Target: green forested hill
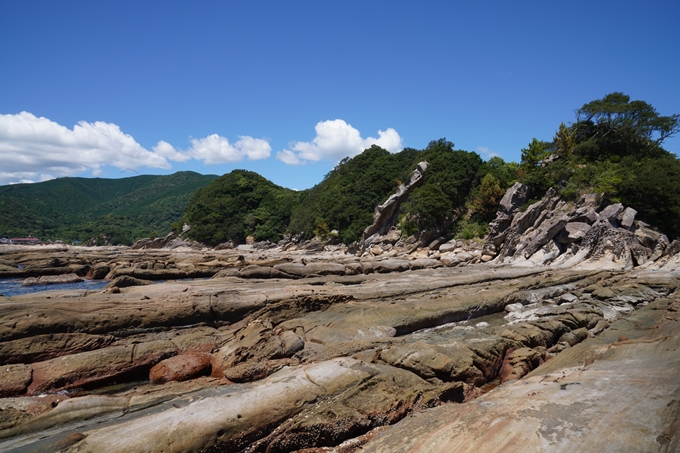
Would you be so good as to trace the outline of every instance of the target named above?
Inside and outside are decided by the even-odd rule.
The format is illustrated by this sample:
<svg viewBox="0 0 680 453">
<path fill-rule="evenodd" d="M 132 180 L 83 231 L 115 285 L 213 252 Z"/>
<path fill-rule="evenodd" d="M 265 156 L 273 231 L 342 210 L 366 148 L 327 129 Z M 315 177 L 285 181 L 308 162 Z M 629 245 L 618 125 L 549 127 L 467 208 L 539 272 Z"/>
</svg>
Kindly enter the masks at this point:
<svg viewBox="0 0 680 453">
<path fill-rule="evenodd" d="M 477 154 L 453 149 L 454 143 L 442 139 L 431 142 L 425 150 L 407 148 L 394 155 L 381 148 L 373 146 L 354 158 L 344 160 L 326 176 L 322 182 L 302 195 L 302 205 L 294 211 L 289 228 L 290 232 L 310 237 L 321 230 L 337 230 L 343 242 L 348 243 L 359 240 L 364 229 L 372 223 L 374 209 L 398 189 L 399 184 L 408 182 L 413 171 L 419 162 L 426 160 L 429 164 L 422 186 L 414 191 L 405 209 L 406 215 L 418 220 L 416 228 L 428 228 L 453 219 L 456 210 L 462 208 L 473 187 L 478 185 L 483 162 Z"/>
<path fill-rule="evenodd" d="M 299 192 L 278 186 L 254 172 L 243 170 L 235 170 L 215 180 L 207 187 L 197 190 L 187 206 L 183 220 L 193 226 L 188 236 L 212 246 L 230 240 L 240 243 L 244 242 L 247 236 L 251 235 L 257 240 L 279 240 L 289 224 L 292 211 L 299 203 Z"/>
<path fill-rule="evenodd" d="M 0 236 L 22 236 L 31 234 L 42 239 L 84 240 L 103 234 L 111 238 L 116 243 L 130 243 L 155 231 L 160 234 L 168 233 L 171 223 L 180 218 L 188 201 L 196 190 L 208 184 L 218 176 L 202 175 L 192 172 L 179 172 L 172 175 L 162 176 L 147 175 L 117 179 L 87 178 L 62 178 L 34 184 L 19 184 L 0 187 Z"/>
<path fill-rule="evenodd" d="M 422 185 L 414 191 L 405 207 L 403 227 L 409 232 L 435 227 L 449 227 L 467 213 L 467 203 L 480 197 L 480 181 L 488 174 L 492 174 L 497 204 L 503 191 L 516 178 L 517 164 L 507 164 L 498 157 L 485 163 L 476 153 L 453 149 L 454 144 L 444 139 L 431 142 L 424 151 L 408 148 L 394 154 L 374 145 L 355 157 L 342 160 L 319 184 L 308 190 L 297 192 L 277 186 L 253 172 L 236 170 L 216 180 L 205 188 L 198 190 L 188 205 L 183 220 L 192 226 L 189 236 L 199 241 L 214 245 L 229 240 L 241 242 L 250 234 L 257 240 L 279 240 L 285 232 L 307 238 L 328 236 L 332 230 L 337 230 L 340 239 L 347 244 L 360 239 L 364 229 L 372 223 L 374 209 L 396 191 L 399 185 L 407 182 L 418 163 L 426 160 L 429 164 Z"/>
</svg>

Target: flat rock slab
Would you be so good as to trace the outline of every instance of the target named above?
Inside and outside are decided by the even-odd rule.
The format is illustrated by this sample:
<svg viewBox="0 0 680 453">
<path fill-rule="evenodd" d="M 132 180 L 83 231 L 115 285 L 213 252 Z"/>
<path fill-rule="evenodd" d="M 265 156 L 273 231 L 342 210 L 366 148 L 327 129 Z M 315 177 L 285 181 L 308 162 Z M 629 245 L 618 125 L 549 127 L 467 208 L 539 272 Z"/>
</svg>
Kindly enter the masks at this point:
<svg viewBox="0 0 680 453">
<path fill-rule="evenodd" d="M 286 419 L 300 411 L 303 405 L 319 398 L 332 396 L 377 374 L 377 370 L 363 365 L 356 360 L 346 358 L 301 367 L 282 370 L 256 385 L 204 399 L 198 399 L 185 406 L 120 423 L 114 427 L 95 428 L 84 433 L 86 437 L 65 451 L 82 453 L 89 452 L 127 453 L 151 451 L 161 451 L 166 453 L 196 451 L 212 445 L 228 445 L 250 431 Z"/>
<path fill-rule="evenodd" d="M 603 335 L 586 341 L 539 367 L 524 379 L 500 386 L 484 396 L 463 405 L 445 405 L 406 419 L 378 434 L 362 448 L 362 452 L 380 453 L 411 452 L 557 452 L 680 452 L 680 353 L 680 300 L 670 304 L 659 301 L 619 322 Z"/>
</svg>

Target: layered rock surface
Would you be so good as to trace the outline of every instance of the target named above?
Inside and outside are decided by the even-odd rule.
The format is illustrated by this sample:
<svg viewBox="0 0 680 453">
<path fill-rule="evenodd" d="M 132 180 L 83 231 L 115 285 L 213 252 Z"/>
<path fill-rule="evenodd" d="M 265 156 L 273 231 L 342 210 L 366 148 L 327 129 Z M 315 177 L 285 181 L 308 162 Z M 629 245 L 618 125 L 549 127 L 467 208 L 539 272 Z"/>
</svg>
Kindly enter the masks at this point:
<svg viewBox="0 0 680 453">
<path fill-rule="evenodd" d="M 0 447 L 3 451 L 287 451 L 344 445 L 356 449 L 377 429 L 403 420 L 406 416 L 443 405 L 461 407 L 501 382 L 507 386 L 541 364 L 548 365 L 587 338 L 600 336 L 608 326 L 637 309 L 673 296 L 680 283 L 673 274 L 650 272 L 637 275 L 598 271 L 479 265 L 454 268 L 437 266 L 423 258 L 395 260 L 347 275 L 348 264 L 339 259 L 321 266 L 323 255 L 307 256 L 298 266 L 294 255 L 284 262 L 275 254 L 231 259 L 244 265 L 234 270 L 257 266 L 286 273 L 286 277 L 241 277 L 236 274 L 209 279 L 118 288 L 119 292 L 55 291 L 0 299 L 0 350 L 1 354 Z M 291 278 L 308 266 L 314 271 Z M 209 267 L 221 259 L 208 256 Z"/>
<path fill-rule="evenodd" d="M 78 278 L 110 279 L 110 286 L 103 291 L 63 290 L 0 298 L 0 451 L 144 452 L 435 451 L 679 451 L 680 390 L 677 348 L 680 341 L 678 245 L 635 218 L 635 211 L 617 204 L 602 206 L 595 195 L 570 204 L 552 192 L 525 209 L 527 188 L 515 184 L 504 198 L 486 244 L 437 238 L 426 247 L 406 243 L 397 230 L 387 229 L 373 238 L 370 247 L 355 255 L 345 246 L 322 244 L 316 253 L 303 244 L 259 247 L 252 245 L 214 249 L 31 247 L 0 247 L 0 276 L 21 278 L 73 274 Z"/>
</svg>

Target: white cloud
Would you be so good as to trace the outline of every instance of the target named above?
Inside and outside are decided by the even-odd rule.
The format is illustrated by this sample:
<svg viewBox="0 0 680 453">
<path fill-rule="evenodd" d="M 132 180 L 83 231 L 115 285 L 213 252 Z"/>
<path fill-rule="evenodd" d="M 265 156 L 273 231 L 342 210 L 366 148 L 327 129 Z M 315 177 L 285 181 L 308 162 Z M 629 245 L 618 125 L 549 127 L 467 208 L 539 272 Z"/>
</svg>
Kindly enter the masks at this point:
<svg viewBox="0 0 680 453">
<path fill-rule="evenodd" d="M 476 150 L 483 158 L 487 160 L 493 157 L 500 157 L 500 155 L 487 147 L 483 146 L 480 146 L 476 148 Z"/>
<path fill-rule="evenodd" d="M 170 165 L 164 156 L 146 150 L 129 135 L 123 133 L 117 125 L 103 122 L 90 123 L 82 121 L 70 129 L 43 117 L 37 117 L 27 111 L 16 114 L 0 114 L 0 153 L 3 170 L 0 174 L 0 183 L 44 181 L 58 176 L 71 176 L 91 170 L 95 174 L 100 174 L 102 165 L 111 165 L 127 171 L 144 167 L 169 169 Z"/>
<path fill-rule="evenodd" d="M 203 161 L 208 165 L 239 162 L 246 157 L 251 160 L 256 160 L 268 158 L 271 153 L 271 147 L 267 141 L 246 136 L 241 136 L 232 146 L 227 139 L 216 134 L 213 134 L 209 136 L 201 139 L 191 139 L 192 147 L 187 151 L 192 158 Z"/>
<path fill-rule="evenodd" d="M 292 142 L 289 148 L 277 153 L 276 157 L 283 162 L 290 165 L 302 164 L 310 161 L 314 162 L 325 159 L 338 161 L 345 157 L 352 157 L 360 153 L 374 144 L 379 146 L 391 152 L 401 151 L 403 147 L 401 138 L 395 129 L 389 128 L 384 131 L 378 131 L 379 138 L 369 137 L 363 140 L 359 131 L 343 120 L 338 119 L 319 122 L 315 127 L 316 137 L 310 142 Z"/>
<path fill-rule="evenodd" d="M 165 141 L 161 140 L 152 148 L 154 153 L 161 156 L 173 161 L 180 162 L 184 162 L 192 158 L 186 153 L 181 152 L 175 149 L 172 145 Z"/>
<path fill-rule="evenodd" d="M 44 117 L 37 117 L 27 111 L 16 114 L 0 114 L 0 184 L 43 181 L 62 176 L 73 176 L 89 171 L 96 176 L 102 174 L 103 165 L 114 166 L 124 171 L 135 171 L 141 167 L 171 169 L 170 161 L 185 162 L 191 159 L 201 160 L 207 165 L 238 162 L 246 158 L 253 160 L 268 158 L 272 148 L 266 140 L 241 135 L 232 146 L 227 139 L 216 134 L 200 139 L 191 139 L 192 146 L 187 150 L 178 150 L 167 142 L 161 140 L 149 151 L 136 142 L 133 137 L 122 132 L 116 124 L 101 122 L 90 123 L 82 121 L 70 129 Z"/>
</svg>

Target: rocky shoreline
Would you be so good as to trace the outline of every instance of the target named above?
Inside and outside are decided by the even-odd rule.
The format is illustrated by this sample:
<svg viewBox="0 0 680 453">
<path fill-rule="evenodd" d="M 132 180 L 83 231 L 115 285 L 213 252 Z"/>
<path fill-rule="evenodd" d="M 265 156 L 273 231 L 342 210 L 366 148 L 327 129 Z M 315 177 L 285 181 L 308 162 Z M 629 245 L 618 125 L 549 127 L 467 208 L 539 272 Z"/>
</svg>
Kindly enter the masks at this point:
<svg viewBox="0 0 680 453">
<path fill-rule="evenodd" d="M 677 353 L 680 273 L 675 271 L 678 245 L 634 219 L 634 213 L 622 206 L 600 206 L 592 196 L 570 205 L 551 194 L 524 210 L 523 189 L 517 185 L 506 194 L 486 244 L 437 237 L 410 243 L 388 225 L 377 228 L 356 251 L 335 244 L 291 244 L 210 249 L 174 244 L 172 248 L 54 247 L 0 247 L 0 278 L 62 275 L 111 280 L 104 291 L 60 290 L 0 298 L 0 450 L 11 452 L 56 451 L 81 452 L 174 452 L 461 451 L 678 451 L 680 364 Z M 622 416 L 607 415 L 608 408 Z"/>
</svg>

